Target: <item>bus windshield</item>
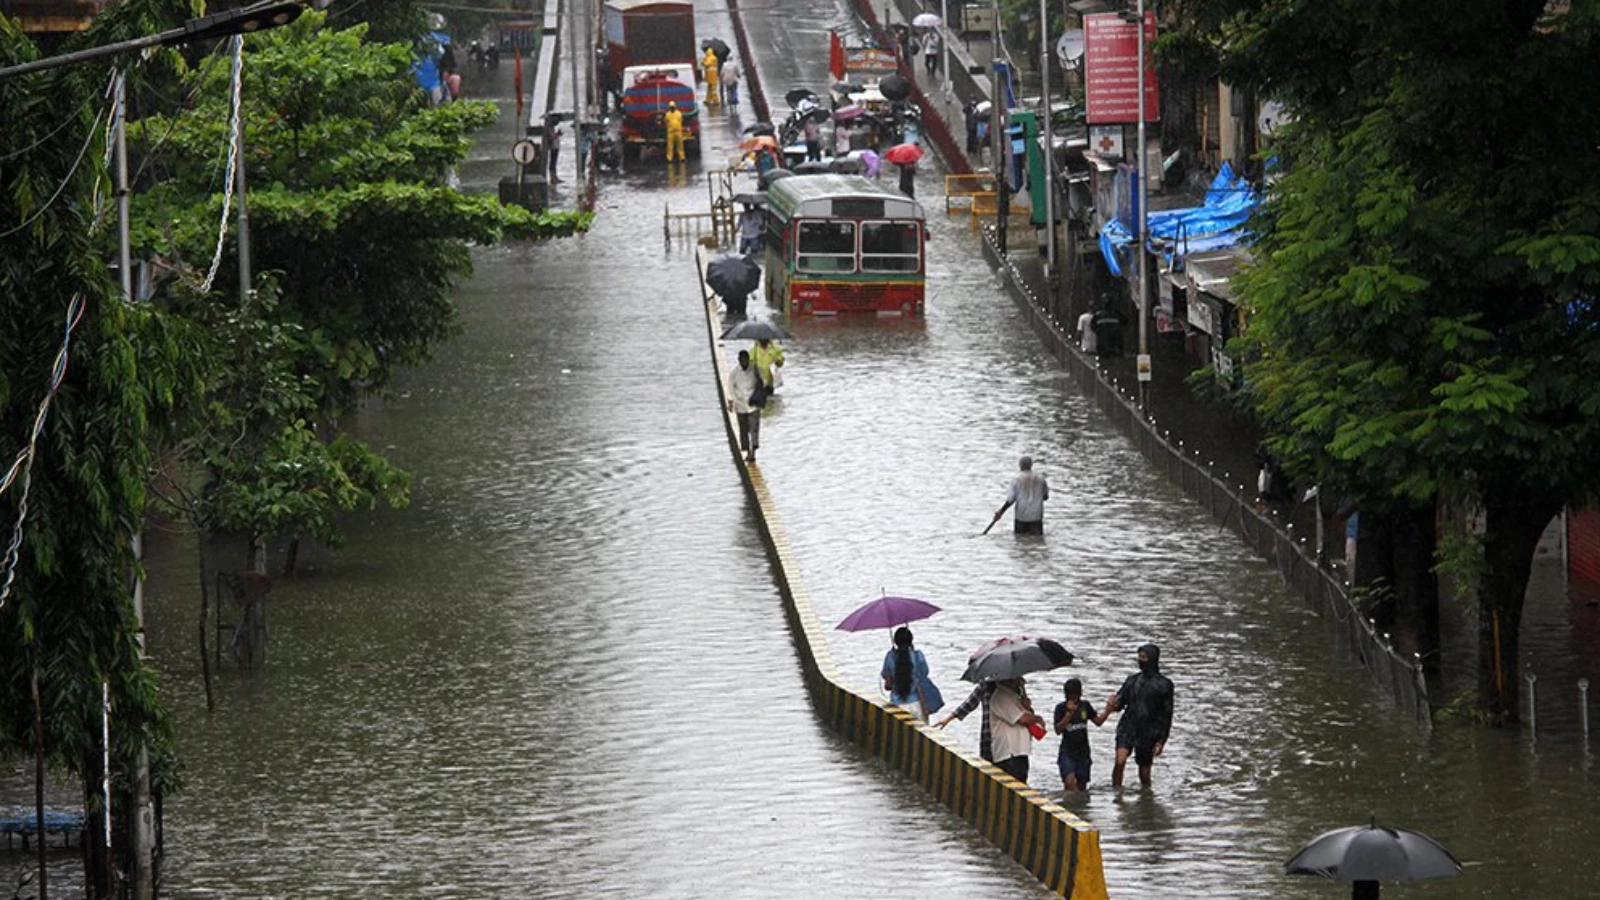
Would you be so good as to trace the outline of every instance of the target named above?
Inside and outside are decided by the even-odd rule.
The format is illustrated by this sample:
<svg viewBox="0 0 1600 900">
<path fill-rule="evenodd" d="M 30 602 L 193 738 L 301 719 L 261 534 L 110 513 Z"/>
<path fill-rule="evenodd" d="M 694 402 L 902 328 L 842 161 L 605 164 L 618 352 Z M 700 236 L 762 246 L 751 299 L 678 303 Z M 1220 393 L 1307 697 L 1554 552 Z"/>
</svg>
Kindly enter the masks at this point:
<svg viewBox="0 0 1600 900">
<path fill-rule="evenodd" d="M 855 239 L 856 225 L 852 222 L 820 221 L 803 221 L 798 224 L 796 271 L 807 273 L 850 273 L 855 271 Z"/>
<path fill-rule="evenodd" d="M 919 268 L 919 224 L 912 222 L 896 222 L 878 221 L 862 223 L 861 240 L 861 268 L 863 272 L 916 272 Z"/>
</svg>

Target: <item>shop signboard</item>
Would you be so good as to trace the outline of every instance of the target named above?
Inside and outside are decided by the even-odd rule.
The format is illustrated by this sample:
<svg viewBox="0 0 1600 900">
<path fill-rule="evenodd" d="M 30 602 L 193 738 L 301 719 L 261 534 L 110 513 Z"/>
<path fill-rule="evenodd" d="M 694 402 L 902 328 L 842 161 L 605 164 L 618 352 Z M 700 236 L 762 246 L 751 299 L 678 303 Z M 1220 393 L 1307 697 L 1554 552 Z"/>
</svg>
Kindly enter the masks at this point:
<svg viewBox="0 0 1600 900">
<path fill-rule="evenodd" d="M 1125 21 L 1116 12 L 1084 16 L 1086 107 L 1088 124 L 1136 123 L 1138 119 L 1139 93 L 1138 25 Z M 1159 93 L 1156 70 L 1150 63 L 1152 56 L 1150 49 L 1156 38 L 1155 13 L 1147 11 L 1145 19 L 1145 119 L 1146 123 L 1159 121 Z"/>
</svg>

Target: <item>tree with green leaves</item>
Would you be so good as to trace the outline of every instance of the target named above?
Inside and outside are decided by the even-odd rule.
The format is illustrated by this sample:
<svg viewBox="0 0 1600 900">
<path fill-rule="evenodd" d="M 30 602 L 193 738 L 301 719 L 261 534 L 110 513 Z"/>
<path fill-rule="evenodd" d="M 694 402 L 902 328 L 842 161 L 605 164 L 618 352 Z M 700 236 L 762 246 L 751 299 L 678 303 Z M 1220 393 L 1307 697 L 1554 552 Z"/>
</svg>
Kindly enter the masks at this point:
<svg viewBox="0 0 1600 900">
<path fill-rule="evenodd" d="M 1241 296 L 1250 316 L 1248 389 L 1286 464 L 1329 488 L 1357 497 L 1363 507 L 1424 528 L 1436 501 L 1481 512 L 1482 530 L 1444 542 L 1437 559 L 1476 598 L 1480 637 L 1480 700 L 1493 721 L 1517 718 L 1521 613 L 1537 540 L 1564 504 L 1592 501 L 1600 489 L 1600 227 L 1600 11 L 1592 4 L 1547 4 L 1542 0 L 1293 3 L 1286 0 L 1215 0 L 1205 5 L 1227 80 L 1283 101 L 1295 120 L 1276 136 L 1277 164 L 1255 246 L 1256 265 L 1243 279 Z"/>
<path fill-rule="evenodd" d="M 338 513 L 380 502 L 404 503 L 407 478 L 363 444 L 339 433 L 333 423 L 390 380 L 397 368 L 425 362 L 455 327 L 454 283 L 470 272 L 469 244 L 568 233 L 587 225 L 585 215 L 556 212 L 534 214 L 487 196 L 466 195 L 446 184 L 446 172 L 465 156 L 472 132 L 492 121 L 497 109 L 489 103 L 431 104 L 408 74 L 414 59 L 409 46 L 365 41 L 366 26 L 326 29 L 321 13 L 306 12 L 292 26 L 248 37 L 241 71 L 253 267 L 271 279 L 271 293 L 241 304 L 232 290 L 198 297 L 175 281 L 164 303 L 211 335 L 209 390 L 175 449 L 204 471 L 203 485 L 168 484 L 162 495 L 199 527 L 251 534 L 252 558 L 268 536 L 308 534 L 335 544 Z M 185 83 L 196 100 L 188 109 L 140 121 L 133 138 L 153 177 L 139 204 L 135 243 L 145 255 L 207 264 L 217 239 L 230 127 L 231 69 L 216 65 L 196 67 Z"/>
</svg>

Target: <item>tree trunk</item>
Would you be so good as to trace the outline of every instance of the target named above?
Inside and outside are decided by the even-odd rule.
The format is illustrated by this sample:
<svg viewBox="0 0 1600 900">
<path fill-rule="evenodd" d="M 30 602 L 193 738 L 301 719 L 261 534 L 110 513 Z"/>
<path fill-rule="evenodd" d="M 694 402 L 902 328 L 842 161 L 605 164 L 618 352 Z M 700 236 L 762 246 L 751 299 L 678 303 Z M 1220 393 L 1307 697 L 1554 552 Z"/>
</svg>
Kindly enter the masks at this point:
<svg viewBox="0 0 1600 900">
<path fill-rule="evenodd" d="M 86 895 L 93 900 L 107 900 L 115 894 L 115 864 L 112 857 L 112 848 L 107 845 L 104 821 L 107 799 L 101 791 L 104 775 L 103 738 L 96 740 L 95 751 L 86 758 L 84 769 L 84 807 L 86 815 L 84 842 Z"/>
<path fill-rule="evenodd" d="M 1519 643 L 1521 618 L 1534 554 L 1541 535 L 1562 505 L 1557 499 L 1522 499 L 1513 502 L 1485 502 L 1485 528 L 1483 539 L 1485 571 L 1479 593 L 1480 704 L 1495 725 L 1519 721 L 1520 703 Z"/>
<path fill-rule="evenodd" d="M 209 620 L 210 596 L 205 563 L 205 537 L 202 532 L 197 547 L 197 560 L 199 567 L 200 600 L 199 621 L 199 645 L 207 712 L 214 711 L 214 704 L 210 655 L 208 647 L 210 624 Z"/>
<path fill-rule="evenodd" d="M 37 659 L 36 655 L 31 675 L 31 695 L 34 717 L 35 801 L 35 832 L 38 873 L 38 900 L 48 900 L 47 837 L 45 827 L 45 809 L 44 788 L 46 776 L 45 741 L 45 730 Z"/>
<path fill-rule="evenodd" d="M 1362 528 L 1372 528 L 1370 539 L 1358 554 L 1358 559 L 1370 552 L 1375 564 L 1373 577 L 1381 578 L 1391 587 L 1391 594 L 1375 615 L 1382 630 L 1390 633 L 1395 647 L 1405 653 L 1419 655 L 1428 671 L 1437 671 L 1439 644 L 1439 583 L 1434 569 L 1436 542 L 1433 507 L 1421 505 L 1383 514 L 1362 514 Z"/>
</svg>

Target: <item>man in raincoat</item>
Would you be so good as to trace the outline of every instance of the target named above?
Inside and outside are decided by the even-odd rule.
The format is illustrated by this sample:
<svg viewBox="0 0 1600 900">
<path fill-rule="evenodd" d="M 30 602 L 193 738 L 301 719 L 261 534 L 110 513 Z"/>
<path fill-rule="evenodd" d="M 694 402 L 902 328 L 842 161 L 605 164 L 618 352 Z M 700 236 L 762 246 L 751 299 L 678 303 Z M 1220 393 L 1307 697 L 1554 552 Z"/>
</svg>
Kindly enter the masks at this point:
<svg viewBox="0 0 1600 900">
<path fill-rule="evenodd" d="M 776 392 L 775 367 L 781 368 L 785 362 L 782 347 L 775 341 L 761 338 L 751 352 L 751 359 L 766 387 L 769 394 Z"/>
<path fill-rule="evenodd" d="M 1158 645 L 1146 644 L 1138 648 L 1137 657 L 1140 671 L 1128 677 L 1120 688 L 1107 701 L 1105 712 L 1121 712 L 1116 733 L 1116 752 L 1112 775 L 1113 788 L 1121 789 L 1127 759 L 1131 754 L 1135 758 L 1142 787 L 1151 787 L 1153 758 L 1162 754 L 1170 731 L 1174 705 L 1174 688 L 1171 680 L 1161 674 L 1159 666 L 1160 652 Z"/>
<path fill-rule="evenodd" d="M 663 118 L 666 129 L 666 157 L 668 161 L 676 160 L 681 161 L 685 159 L 684 145 L 683 114 L 678 108 L 676 102 L 669 102 L 668 110 Z"/>
<path fill-rule="evenodd" d="M 713 49 L 707 46 L 706 52 L 701 61 L 702 70 L 706 85 L 706 106 L 720 105 L 720 63 Z"/>
</svg>

